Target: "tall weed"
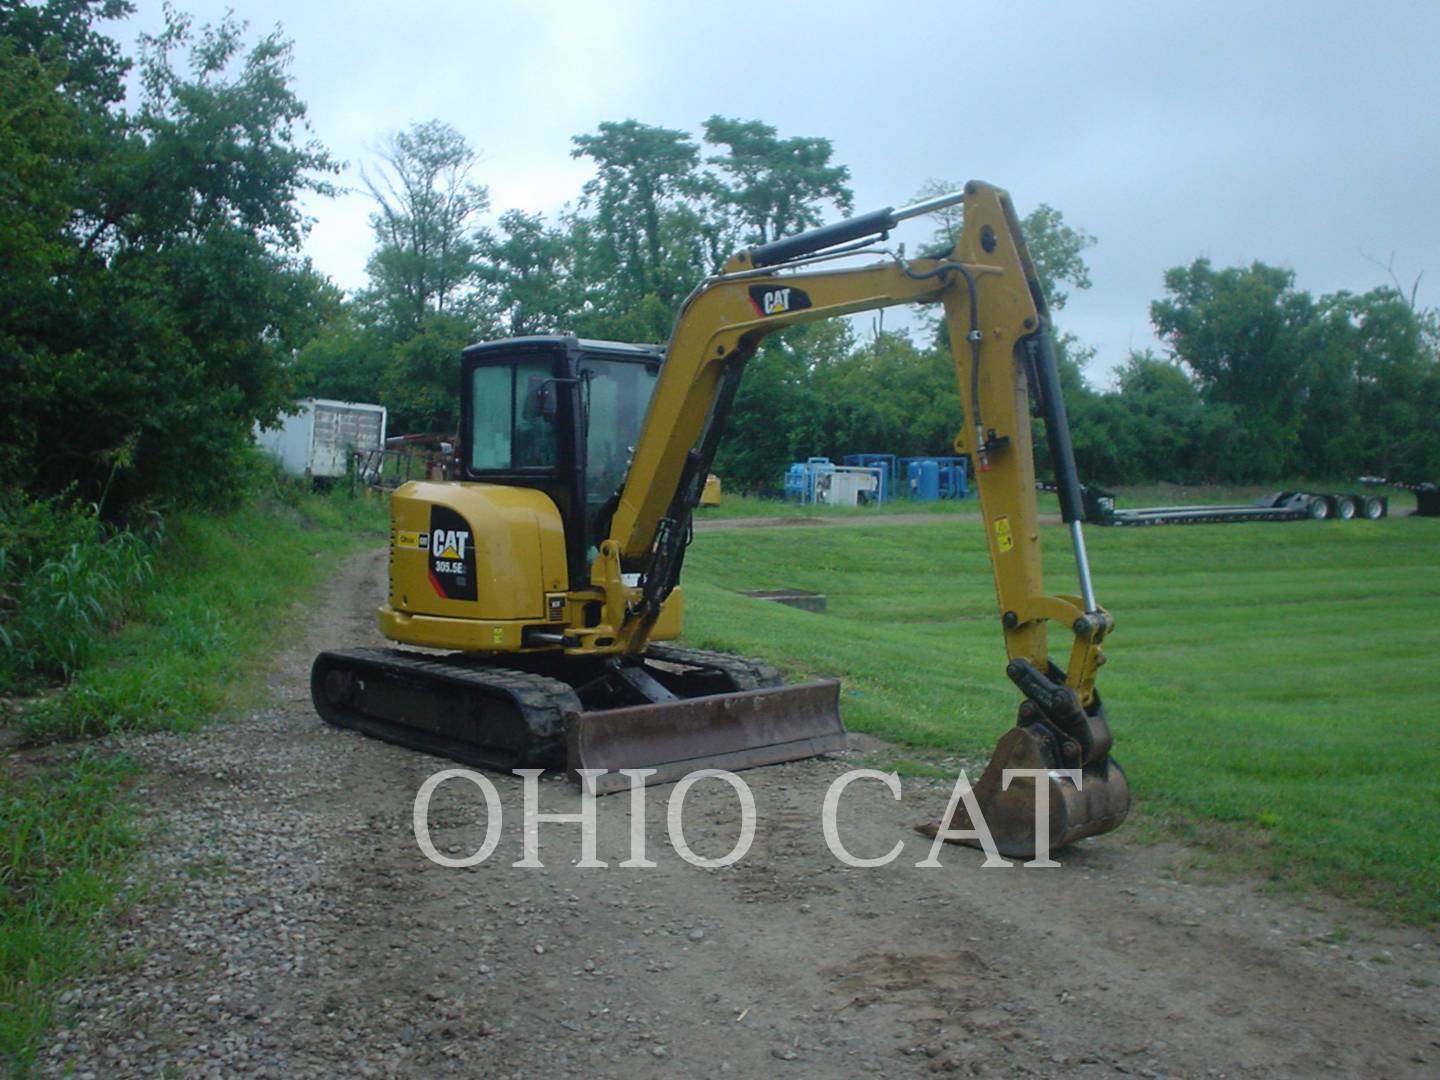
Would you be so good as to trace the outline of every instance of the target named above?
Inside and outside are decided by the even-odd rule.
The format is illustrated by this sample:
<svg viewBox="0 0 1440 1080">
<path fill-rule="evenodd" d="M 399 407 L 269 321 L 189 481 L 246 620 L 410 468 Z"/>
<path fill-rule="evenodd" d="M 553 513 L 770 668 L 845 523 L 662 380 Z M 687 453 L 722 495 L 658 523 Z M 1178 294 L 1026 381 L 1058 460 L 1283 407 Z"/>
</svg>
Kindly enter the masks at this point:
<svg viewBox="0 0 1440 1080">
<path fill-rule="evenodd" d="M 46 681 L 66 681 L 90 659 L 101 637 L 125 617 L 154 573 L 154 553 L 162 532 L 161 518 L 153 517 L 144 532 L 111 527 L 101 522 L 95 510 L 61 500 L 30 500 L 11 495 L 0 501 L 0 646 L 0 689 L 25 689 Z"/>
</svg>

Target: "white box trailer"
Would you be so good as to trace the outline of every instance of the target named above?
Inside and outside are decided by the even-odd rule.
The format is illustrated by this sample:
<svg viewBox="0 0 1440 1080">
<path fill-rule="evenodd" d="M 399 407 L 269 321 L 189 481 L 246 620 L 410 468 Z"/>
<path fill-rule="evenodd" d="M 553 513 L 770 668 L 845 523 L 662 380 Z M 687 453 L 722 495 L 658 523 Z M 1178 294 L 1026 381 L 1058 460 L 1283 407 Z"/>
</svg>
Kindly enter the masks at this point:
<svg viewBox="0 0 1440 1080">
<path fill-rule="evenodd" d="M 293 475 L 326 478 L 345 477 L 351 453 L 383 449 L 386 435 L 386 409 L 380 405 L 311 398 L 297 402 L 298 411 L 295 415 L 284 417 L 280 428 L 261 430 L 257 425 L 255 436 L 256 444 L 279 461 L 286 472 Z"/>
</svg>

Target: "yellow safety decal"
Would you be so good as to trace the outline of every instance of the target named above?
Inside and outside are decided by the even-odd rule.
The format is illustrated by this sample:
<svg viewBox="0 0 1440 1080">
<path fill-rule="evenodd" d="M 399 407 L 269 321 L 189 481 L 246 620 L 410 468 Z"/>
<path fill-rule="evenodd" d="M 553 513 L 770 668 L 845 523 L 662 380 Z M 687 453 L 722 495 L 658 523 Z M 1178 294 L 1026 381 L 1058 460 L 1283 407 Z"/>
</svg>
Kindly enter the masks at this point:
<svg viewBox="0 0 1440 1080">
<path fill-rule="evenodd" d="M 997 549 L 1001 552 L 1007 552 L 1014 549 L 1014 538 L 1008 517 L 1001 516 L 995 520 L 994 529 L 996 535 Z"/>
<path fill-rule="evenodd" d="M 420 533 L 416 532 L 398 531 L 396 539 L 396 546 L 400 548 L 419 549 L 420 545 Z"/>
<path fill-rule="evenodd" d="M 502 627 L 497 626 L 492 628 L 492 639 L 494 644 L 503 644 L 504 640 L 504 631 Z"/>
</svg>

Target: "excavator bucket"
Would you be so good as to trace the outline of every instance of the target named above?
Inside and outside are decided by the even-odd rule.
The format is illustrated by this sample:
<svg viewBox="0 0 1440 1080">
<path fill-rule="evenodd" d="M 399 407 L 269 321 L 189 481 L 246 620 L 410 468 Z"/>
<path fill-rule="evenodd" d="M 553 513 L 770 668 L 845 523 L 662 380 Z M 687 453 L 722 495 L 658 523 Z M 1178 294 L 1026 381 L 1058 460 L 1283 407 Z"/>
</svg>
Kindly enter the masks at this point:
<svg viewBox="0 0 1440 1080">
<path fill-rule="evenodd" d="M 1052 665 L 1044 674 L 1024 659 L 1014 659 L 1007 667 L 1007 675 L 1025 692 L 1028 700 L 1021 703 L 1017 725 L 1000 739 L 984 772 L 972 788 L 973 802 L 983 820 L 984 829 L 973 818 L 965 802 L 957 803 L 944 831 L 968 833 L 988 831 L 999 853 L 1008 857 L 1031 859 L 1040 851 L 1058 849 L 1083 838 L 1107 832 L 1121 825 L 1128 813 L 1130 798 L 1126 775 L 1110 754 L 1112 736 L 1098 692 L 1087 708 L 1063 682 L 1064 674 Z M 972 846 L 982 846 L 979 837 L 945 837 Z M 930 824 L 919 831 L 934 837 L 940 828 Z"/>
<path fill-rule="evenodd" d="M 1107 755 L 1101 761 L 1081 767 L 1078 787 L 1062 770 L 1068 767 L 1054 759 L 1049 736 L 1031 726 L 1016 726 L 1002 736 L 986 768 L 972 790 L 977 805 L 998 851 L 1006 857 L 1033 859 L 1039 846 L 1055 851 L 1085 837 L 1105 833 L 1119 826 L 1127 815 L 1130 801 L 1127 780 L 1119 764 Z M 946 831 L 975 831 L 976 824 L 962 802 L 945 825 Z M 1043 797 L 1046 807 L 1046 843 L 1037 845 L 1038 827 L 1037 808 Z M 1013 775 L 1005 786 L 1005 773 L 1012 770 L 1045 770 L 1044 778 Z M 938 829 L 932 824 L 921 830 L 933 837 Z M 978 847 L 980 841 L 967 838 L 959 842 Z M 1042 783 L 1047 790 L 1042 797 L 1038 789 Z"/>
<path fill-rule="evenodd" d="M 847 736 L 839 714 L 839 683 L 832 679 L 812 683 L 755 689 L 618 708 L 569 713 L 565 722 L 570 777 L 580 782 L 579 769 L 608 770 L 605 774 L 584 779 L 598 796 L 630 788 L 631 780 L 620 769 L 655 769 L 644 781 L 648 784 L 671 783 L 696 770 L 714 768 L 732 771 L 811 757 L 846 749 Z"/>
</svg>

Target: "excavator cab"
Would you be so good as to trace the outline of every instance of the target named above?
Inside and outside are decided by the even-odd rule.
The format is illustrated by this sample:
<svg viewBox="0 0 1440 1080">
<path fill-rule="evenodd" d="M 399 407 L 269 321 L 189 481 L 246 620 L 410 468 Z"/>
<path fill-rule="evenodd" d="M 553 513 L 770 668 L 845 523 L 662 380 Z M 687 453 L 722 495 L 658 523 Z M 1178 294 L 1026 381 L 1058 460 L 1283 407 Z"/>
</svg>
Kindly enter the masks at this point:
<svg viewBox="0 0 1440 1080">
<path fill-rule="evenodd" d="M 608 527 L 606 509 L 623 483 L 664 358 L 663 347 L 626 344 L 556 335 L 521 338 L 470 346 L 461 355 L 460 475 L 469 481 L 543 492 L 557 507 L 564 527 L 568 578 L 576 583 L 587 579 L 589 566 Z"/>
</svg>

